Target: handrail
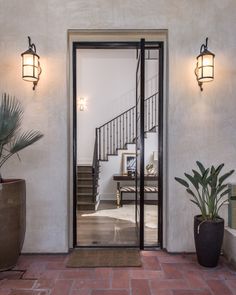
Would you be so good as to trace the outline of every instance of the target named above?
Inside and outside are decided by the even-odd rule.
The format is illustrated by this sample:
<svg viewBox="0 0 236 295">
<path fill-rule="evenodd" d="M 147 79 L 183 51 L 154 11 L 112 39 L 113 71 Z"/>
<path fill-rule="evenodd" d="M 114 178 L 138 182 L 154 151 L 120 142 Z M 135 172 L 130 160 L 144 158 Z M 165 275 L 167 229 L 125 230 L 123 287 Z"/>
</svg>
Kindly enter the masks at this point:
<svg viewBox="0 0 236 295">
<path fill-rule="evenodd" d="M 108 124 L 114 120 L 115 120 L 121 116 L 127 113 L 133 109 L 135 109 L 136 106 L 134 106 L 129 109 L 125 111 L 119 115 L 115 117 L 109 121 L 98 127 L 98 129 L 103 127 Z M 158 92 L 155 93 L 144 100 L 146 101 L 150 99 L 158 94 Z"/>
</svg>

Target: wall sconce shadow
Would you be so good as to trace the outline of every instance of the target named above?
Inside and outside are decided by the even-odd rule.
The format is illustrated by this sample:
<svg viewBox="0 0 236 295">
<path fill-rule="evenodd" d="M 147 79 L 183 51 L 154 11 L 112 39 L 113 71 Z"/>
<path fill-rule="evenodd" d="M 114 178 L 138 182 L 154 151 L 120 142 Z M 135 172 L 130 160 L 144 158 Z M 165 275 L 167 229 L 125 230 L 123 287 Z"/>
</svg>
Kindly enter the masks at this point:
<svg viewBox="0 0 236 295">
<path fill-rule="evenodd" d="M 212 81 L 214 78 L 214 62 L 215 54 L 214 54 L 208 50 L 208 38 L 206 38 L 206 40 L 205 44 L 202 44 L 200 48 L 200 53 L 197 57 L 197 62 L 195 70 L 195 73 L 198 84 L 202 92 L 203 90 L 203 83 Z"/>
<path fill-rule="evenodd" d="M 33 82 L 33 89 L 34 91 L 38 83 L 42 69 L 41 69 L 39 60 L 40 58 L 38 54 L 36 52 L 36 48 L 35 44 L 31 43 L 31 38 L 28 36 L 29 47 L 28 50 L 27 50 L 21 54 L 22 58 L 22 76 L 23 80 L 30 82 Z"/>
</svg>

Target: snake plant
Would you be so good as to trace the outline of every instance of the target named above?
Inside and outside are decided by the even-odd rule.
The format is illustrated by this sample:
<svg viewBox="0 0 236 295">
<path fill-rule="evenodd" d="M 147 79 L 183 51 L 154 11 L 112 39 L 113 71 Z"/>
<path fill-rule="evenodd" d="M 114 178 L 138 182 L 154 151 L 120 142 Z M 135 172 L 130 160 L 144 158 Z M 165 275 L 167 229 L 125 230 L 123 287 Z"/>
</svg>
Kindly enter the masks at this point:
<svg viewBox="0 0 236 295">
<path fill-rule="evenodd" d="M 0 107 L 0 169 L 4 164 L 12 155 L 17 154 L 21 150 L 34 143 L 44 136 L 39 131 L 35 131 L 31 130 L 25 132 L 21 132 L 21 126 L 23 115 L 23 109 L 21 103 L 16 99 L 4 93 L 1 100 Z M 3 182 L 2 178 L 0 173 L 0 182 Z"/>
<path fill-rule="evenodd" d="M 226 196 L 229 192 L 228 185 L 224 183 L 228 177 L 234 173 L 234 169 L 222 175 L 220 175 L 225 164 L 221 164 L 217 167 L 212 166 L 206 169 L 201 162 L 197 161 L 196 163 L 199 171 L 192 169 L 192 175 L 185 173 L 184 174 L 187 179 L 185 180 L 181 178 L 175 177 L 175 180 L 185 187 L 187 192 L 191 195 L 190 201 L 192 202 L 201 210 L 202 220 L 215 220 L 219 215 L 219 211 L 223 204 L 227 201 Z"/>
</svg>

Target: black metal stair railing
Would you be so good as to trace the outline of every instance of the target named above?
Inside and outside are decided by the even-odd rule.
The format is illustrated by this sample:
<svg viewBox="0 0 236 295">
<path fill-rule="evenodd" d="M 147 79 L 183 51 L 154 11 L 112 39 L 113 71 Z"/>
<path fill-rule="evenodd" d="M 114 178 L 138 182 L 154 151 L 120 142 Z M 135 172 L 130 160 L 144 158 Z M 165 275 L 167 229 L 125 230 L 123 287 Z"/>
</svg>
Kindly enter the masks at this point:
<svg viewBox="0 0 236 295">
<path fill-rule="evenodd" d="M 99 161 L 108 161 L 108 155 L 118 155 L 118 150 L 127 149 L 127 145 L 130 144 L 135 143 L 136 129 L 136 106 L 129 109 L 106 123 L 97 128 L 96 127 L 95 140 L 92 169 L 93 169 L 93 201 L 96 201 L 98 183 L 99 173 Z M 157 128 L 157 124 L 158 120 L 157 115 L 157 104 L 158 92 L 145 99 L 145 132 L 155 132 Z"/>
<path fill-rule="evenodd" d="M 119 150 L 127 148 L 127 144 L 135 143 L 136 125 L 136 107 L 134 106 L 106 123 L 97 128 L 97 140 L 96 138 L 97 145 L 98 161 L 107 161 L 109 155 L 117 155 Z M 157 126 L 158 119 L 157 116 L 157 99 L 158 93 L 156 93 L 146 99 L 145 100 L 145 132 L 154 131 Z"/>
</svg>

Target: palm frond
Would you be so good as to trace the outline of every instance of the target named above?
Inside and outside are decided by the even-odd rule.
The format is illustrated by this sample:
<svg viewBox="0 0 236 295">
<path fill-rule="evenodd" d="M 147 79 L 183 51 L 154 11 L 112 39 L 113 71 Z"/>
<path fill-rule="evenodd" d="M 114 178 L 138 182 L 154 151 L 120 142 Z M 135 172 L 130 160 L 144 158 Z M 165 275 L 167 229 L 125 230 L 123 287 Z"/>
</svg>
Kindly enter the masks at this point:
<svg viewBox="0 0 236 295">
<path fill-rule="evenodd" d="M 16 99 L 9 96 L 10 95 L 3 94 L 0 106 L 0 145 L 3 145 L 9 142 L 11 138 L 15 135 L 19 128 L 21 123 L 23 114 L 23 110 L 20 103 Z"/>
<path fill-rule="evenodd" d="M 43 134 L 38 131 L 32 131 L 32 130 L 23 133 L 15 138 L 11 144 L 10 149 L 10 153 L 13 154 L 17 153 L 21 150 L 34 143 L 44 136 L 43 135 Z"/>
</svg>

